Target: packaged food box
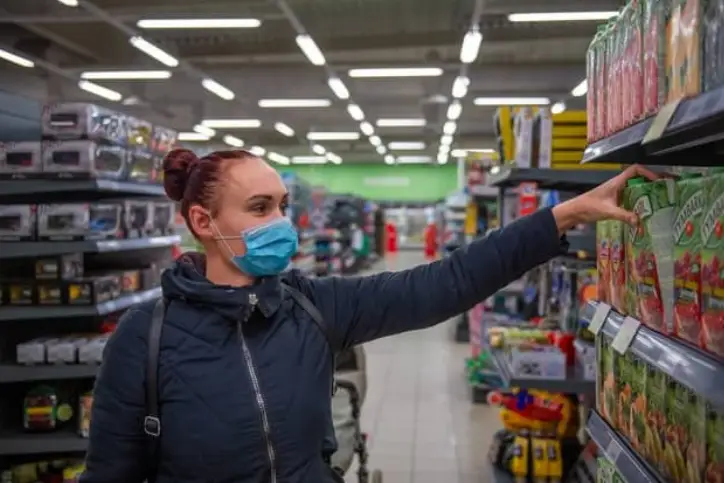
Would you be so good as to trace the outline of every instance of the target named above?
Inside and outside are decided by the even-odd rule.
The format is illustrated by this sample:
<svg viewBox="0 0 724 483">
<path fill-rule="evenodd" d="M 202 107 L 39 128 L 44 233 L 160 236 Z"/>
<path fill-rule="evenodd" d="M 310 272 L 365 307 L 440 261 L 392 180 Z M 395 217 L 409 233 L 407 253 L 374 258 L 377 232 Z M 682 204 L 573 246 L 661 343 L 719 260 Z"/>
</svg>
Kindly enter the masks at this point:
<svg viewBox="0 0 724 483">
<path fill-rule="evenodd" d="M 646 0 L 642 2 L 643 14 L 643 51 L 644 73 L 643 116 L 649 116 L 656 113 L 663 103 L 665 92 L 665 30 L 666 0 Z"/>
<path fill-rule="evenodd" d="M 610 268 L 610 246 L 609 229 L 611 222 L 607 220 L 598 222 L 596 226 L 597 250 L 597 272 L 598 276 L 597 291 L 597 297 L 599 301 L 606 303 L 611 303 L 610 290 L 611 286 L 610 277 L 611 273 Z"/>
<path fill-rule="evenodd" d="M 666 102 L 670 102 L 683 96 L 683 89 L 681 79 L 681 73 L 684 62 L 684 55 L 681 50 L 682 46 L 680 39 L 681 31 L 680 27 L 681 19 L 681 0 L 674 0 L 674 4 L 666 14 L 666 35 L 665 48 L 666 94 Z"/>
<path fill-rule="evenodd" d="M 707 428 L 707 457 L 704 482 L 709 483 L 713 482 L 717 483 L 721 482 L 724 474 L 724 415 L 721 410 L 709 405 L 708 409 Z"/>
<path fill-rule="evenodd" d="M 595 82 L 594 86 L 596 90 L 595 99 L 595 136 L 596 140 L 603 138 L 607 135 L 607 121 L 606 114 L 607 98 L 608 68 L 607 59 L 607 27 L 604 26 L 599 28 L 594 46 L 595 52 Z"/>
<path fill-rule="evenodd" d="M 724 0 L 707 0 L 706 5 L 706 12 L 704 16 L 704 33 L 703 52 L 702 56 L 704 64 L 703 68 L 704 78 L 703 90 L 709 91 L 724 85 Z"/>
<path fill-rule="evenodd" d="M 609 253 L 609 278 L 608 276 L 610 304 L 618 311 L 624 313 L 628 313 L 626 305 L 626 295 L 627 291 L 626 282 L 626 268 L 624 228 L 624 223 L 617 220 L 613 220 L 609 222 L 608 233 L 610 246 Z"/>
<path fill-rule="evenodd" d="M 664 469 L 664 475 L 673 481 L 680 482 L 702 483 L 706 454 L 706 402 L 702 397 L 675 381 L 670 381 L 667 397 L 667 423 L 663 465 Z"/>
<path fill-rule="evenodd" d="M 616 363 L 617 355 L 611 346 L 612 340 L 603 335 L 599 335 L 596 342 L 597 348 L 598 376 L 596 381 L 597 389 L 597 397 L 596 406 L 601 416 L 609 422 L 613 427 L 617 427 L 617 406 L 618 400 L 616 370 Z"/>
<path fill-rule="evenodd" d="M 595 131 L 597 122 L 596 119 L 596 98 L 597 94 L 596 87 L 596 78 L 595 74 L 596 66 L 596 50 L 597 36 L 594 37 L 586 52 L 586 71 L 587 93 L 586 102 L 587 124 L 587 141 L 590 143 L 596 140 Z"/>
<path fill-rule="evenodd" d="M 667 398 L 669 382 L 666 374 L 652 366 L 647 366 L 646 397 L 647 406 L 644 442 L 641 454 L 661 475 L 665 474 L 664 455 L 666 436 Z"/>
<path fill-rule="evenodd" d="M 637 452 L 643 454 L 646 442 L 646 419 L 648 407 L 646 390 L 648 371 L 647 364 L 641 359 L 633 355 L 630 357 L 631 363 L 630 374 L 631 400 L 628 425 L 630 430 L 630 440 L 633 447 Z"/>
<path fill-rule="evenodd" d="M 702 308 L 702 346 L 707 350 L 724 358 L 724 172 L 715 172 L 704 181 L 706 198 L 706 204 L 700 230 L 702 250 L 701 255 Z"/>
<path fill-rule="evenodd" d="M 683 97 L 693 96 L 702 92 L 702 61 L 703 23 L 704 5 L 707 0 L 682 0 L 680 4 L 681 11 L 679 29 L 680 52 L 682 53 L 681 76 L 681 88 Z"/>
<path fill-rule="evenodd" d="M 624 355 L 618 355 L 615 360 L 616 364 L 617 391 L 618 395 L 617 407 L 618 431 L 630 441 L 632 440 L 632 434 L 630 426 L 630 416 L 632 400 L 632 394 L 633 362 L 631 354 L 628 353 Z"/>
<path fill-rule="evenodd" d="M 695 344 L 700 345 L 701 326 L 701 225 L 704 207 L 706 202 L 703 180 L 700 174 L 686 173 L 677 183 L 677 200 L 673 228 L 674 250 L 674 333 L 677 337 Z"/>
</svg>

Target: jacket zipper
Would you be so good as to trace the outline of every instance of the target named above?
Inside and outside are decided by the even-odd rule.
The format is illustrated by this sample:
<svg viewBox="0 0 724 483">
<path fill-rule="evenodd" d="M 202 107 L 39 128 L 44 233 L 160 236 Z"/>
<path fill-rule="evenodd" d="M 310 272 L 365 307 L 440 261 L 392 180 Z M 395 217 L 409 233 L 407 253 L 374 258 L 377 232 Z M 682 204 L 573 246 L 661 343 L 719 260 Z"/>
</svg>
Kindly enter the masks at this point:
<svg viewBox="0 0 724 483">
<path fill-rule="evenodd" d="M 251 353 L 246 343 L 242 326 L 242 320 L 237 323 L 240 344 L 254 392 L 258 409 L 260 413 L 268 460 L 270 467 L 270 483 L 277 483 L 276 462 L 276 457 L 274 448 L 271 439 L 271 430 L 265 402 L 261 389 L 257 372 L 252 357 Z M 244 318 L 243 322 L 247 322 L 252 315 L 258 302 L 257 294 L 249 294 L 249 304 L 250 308 L 247 316 Z"/>
</svg>

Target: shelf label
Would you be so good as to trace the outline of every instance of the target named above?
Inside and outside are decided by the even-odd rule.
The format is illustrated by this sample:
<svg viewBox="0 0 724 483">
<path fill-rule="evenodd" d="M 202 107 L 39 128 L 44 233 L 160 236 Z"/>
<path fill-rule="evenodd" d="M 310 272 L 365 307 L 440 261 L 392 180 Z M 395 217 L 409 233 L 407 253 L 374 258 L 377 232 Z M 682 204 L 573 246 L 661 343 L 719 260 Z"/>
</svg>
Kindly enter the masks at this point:
<svg viewBox="0 0 724 483">
<path fill-rule="evenodd" d="M 642 142 L 644 144 L 645 144 L 658 139 L 663 135 L 678 107 L 682 99 L 678 99 L 663 106 L 658 113 L 651 124 Z"/>
<path fill-rule="evenodd" d="M 594 335 L 598 335 L 604 324 L 611 310 L 612 310 L 610 306 L 604 303 L 599 302 L 596 307 L 595 312 L 588 326 L 588 330 L 594 334 Z"/>
<path fill-rule="evenodd" d="M 631 317 L 626 317 L 621 326 L 612 343 L 612 347 L 621 354 L 625 354 L 633 341 L 641 325 L 639 321 Z"/>
<path fill-rule="evenodd" d="M 605 452 L 611 462 L 615 463 L 622 451 L 620 444 L 616 440 L 612 438 L 609 443 L 605 450 Z"/>
</svg>

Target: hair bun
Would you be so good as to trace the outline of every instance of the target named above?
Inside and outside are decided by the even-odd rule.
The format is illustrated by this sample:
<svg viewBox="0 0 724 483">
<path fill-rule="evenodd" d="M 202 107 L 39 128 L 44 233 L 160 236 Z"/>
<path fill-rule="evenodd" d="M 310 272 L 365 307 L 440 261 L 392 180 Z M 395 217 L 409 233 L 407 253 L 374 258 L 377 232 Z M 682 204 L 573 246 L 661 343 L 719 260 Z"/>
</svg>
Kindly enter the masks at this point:
<svg viewBox="0 0 724 483">
<path fill-rule="evenodd" d="M 164 184 L 164 188 L 166 193 L 169 198 L 175 201 L 181 201 L 187 184 L 189 172 L 193 165 L 199 162 L 199 158 L 193 151 L 186 149 L 174 149 L 167 153 L 163 160 Z"/>
</svg>

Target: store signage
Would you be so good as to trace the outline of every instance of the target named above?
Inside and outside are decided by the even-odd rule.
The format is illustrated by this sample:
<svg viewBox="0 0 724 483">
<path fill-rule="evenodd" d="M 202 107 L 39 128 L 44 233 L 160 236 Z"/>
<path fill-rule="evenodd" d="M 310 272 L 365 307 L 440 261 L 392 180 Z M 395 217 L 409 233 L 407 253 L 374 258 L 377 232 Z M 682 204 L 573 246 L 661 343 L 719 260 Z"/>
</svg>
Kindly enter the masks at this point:
<svg viewBox="0 0 724 483">
<path fill-rule="evenodd" d="M 363 178 L 363 184 L 366 186 L 389 187 L 405 187 L 410 186 L 411 182 L 409 177 L 391 176 L 381 176 L 379 177 L 367 177 Z"/>
</svg>

